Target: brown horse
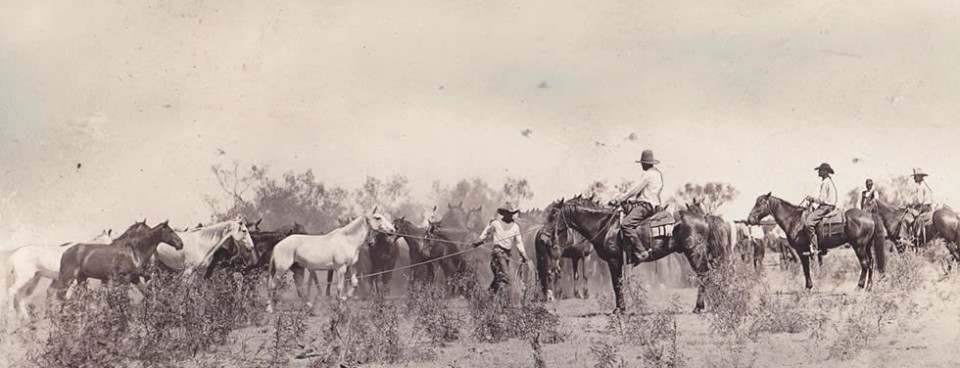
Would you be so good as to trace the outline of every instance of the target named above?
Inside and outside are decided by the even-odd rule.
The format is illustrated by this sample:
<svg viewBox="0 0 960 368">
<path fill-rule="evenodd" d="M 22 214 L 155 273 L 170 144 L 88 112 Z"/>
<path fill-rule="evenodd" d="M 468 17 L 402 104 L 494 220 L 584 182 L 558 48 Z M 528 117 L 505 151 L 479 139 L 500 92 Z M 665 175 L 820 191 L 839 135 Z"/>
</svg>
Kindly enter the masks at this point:
<svg viewBox="0 0 960 368">
<path fill-rule="evenodd" d="M 562 244 L 556 240 L 556 225 L 551 223 L 540 228 L 532 238 L 535 249 L 538 276 L 544 297 L 549 301 L 555 300 L 555 292 L 558 287 L 558 282 L 562 274 L 561 258 L 569 258 L 571 262 L 571 268 L 573 279 L 574 298 L 588 298 L 588 276 L 586 270 L 586 264 L 593 252 L 593 245 L 577 233 L 568 233 L 566 239 L 571 240 Z M 579 195 L 570 200 L 579 203 L 593 202 L 593 196 L 586 198 Z M 557 201 L 547 206 L 543 212 L 548 215 L 556 210 Z M 521 225 L 522 230 L 529 227 Z M 525 236 L 524 245 L 528 241 Z"/>
<path fill-rule="evenodd" d="M 956 261 L 960 262 L 960 249 L 957 248 L 960 243 L 960 216 L 949 208 L 944 207 L 933 212 L 933 231 L 935 235 L 944 239 L 947 248 Z"/>
<path fill-rule="evenodd" d="M 261 231 L 259 225 L 262 219 L 255 223 L 247 225 L 249 229 L 253 229 L 249 233 L 254 245 L 254 250 L 258 256 L 258 262 L 252 268 L 267 270 L 273 249 L 277 243 L 289 236 L 295 234 L 306 234 L 306 230 L 303 226 L 296 222 L 292 225 L 287 225 L 271 231 Z M 210 263 L 205 273 L 205 278 L 209 278 L 215 268 L 221 267 L 236 270 L 246 269 L 247 267 L 242 264 L 240 247 L 231 239 L 215 252 Z"/>
<path fill-rule="evenodd" d="M 156 251 L 158 245 L 162 242 L 170 245 L 180 251 L 183 247 L 182 240 L 168 225 L 166 221 L 150 229 L 119 237 L 110 244 L 87 244 L 83 243 L 72 246 L 62 255 L 59 279 L 56 283 L 58 298 L 62 299 L 74 280 L 82 285 L 89 278 L 105 281 L 116 275 L 127 280 L 132 283 L 139 284 L 141 276 L 145 276 L 144 269 Z"/>
<path fill-rule="evenodd" d="M 845 212 L 845 220 L 844 229 L 841 234 L 824 238 L 820 243 L 820 249 L 825 250 L 838 247 L 848 243 L 852 246 L 860 262 L 861 270 L 858 286 L 864 288 L 868 279 L 872 283 L 874 256 L 876 256 L 878 269 L 882 274 L 885 264 L 884 236 L 885 232 L 880 216 L 857 209 L 850 209 Z M 758 197 L 748 217 L 747 222 L 756 224 L 764 217 L 769 215 L 773 217 L 779 226 L 785 230 L 788 242 L 799 254 L 805 278 L 806 288 L 812 288 L 812 281 L 810 275 L 810 242 L 807 232 L 803 230 L 802 214 L 804 210 L 768 193 Z"/>
<path fill-rule="evenodd" d="M 549 215 L 547 227 L 556 226 L 557 240 L 564 244 L 567 229 L 573 229 L 592 243 L 598 255 L 607 262 L 611 277 L 616 303 L 615 314 L 625 311 L 625 303 L 622 292 L 624 257 L 624 249 L 627 245 L 623 244 L 618 233 L 617 210 L 601 206 L 591 202 L 565 201 L 561 199 L 556 205 L 556 210 Z M 681 209 L 679 223 L 674 227 L 672 236 L 665 238 L 655 238 L 650 255 L 644 262 L 655 261 L 673 253 L 682 253 L 688 260 L 693 269 L 703 281 L 708 271 L 720 262 L 725 262 L 730 245 L 729 227 L 721 220 L 712 219 L 698 213 Z M 705 282 L 700 282 L 694 313 L 700 313 L 704 307 Z"/>
</svg>

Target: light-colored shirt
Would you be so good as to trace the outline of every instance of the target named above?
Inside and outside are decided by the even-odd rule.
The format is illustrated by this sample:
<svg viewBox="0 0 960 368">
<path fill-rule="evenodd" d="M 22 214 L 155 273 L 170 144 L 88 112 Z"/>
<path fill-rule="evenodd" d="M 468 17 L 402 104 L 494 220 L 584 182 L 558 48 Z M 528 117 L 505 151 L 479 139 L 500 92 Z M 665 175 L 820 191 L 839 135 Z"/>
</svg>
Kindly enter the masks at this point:
<svg viewBox="0 0 960 368">
<path fill-rule="evenodd" d="M 485 227 L 480 235 L 480 240 L 484 241 L 492 236 L 494 245 L 500 247 L 506 250 L 510 250 L 515 246 L 523 258 L 527 259 L 523 243 L 519 225 L 515 222 L 507 223 L 499 219 L 492 221 Z"/>
<path fill-rule="evenodd" d="M 869 190 L 864 190 L 862 193 L 861 202 L 860 204 L 862 210 L 866 206 L 872 205 L 876 198 L 876 189 L 871 189 Z"/>
<path fill-rule="evenodd" d="M 914 205 L 932 205 L 933 200 L 932 197 L 932 190 L 927 186 L 925 182 L 921 182 L 916 185 L 915 188 Z"/>
<path fill-rule="evenodd" d="M 619 198 L 619 201 L 628 200 L 634 198 L 640 202 L 646 202 L 658 207 L 661 203 L 660 196 L 663 186 L 662 172 L 655 168 L 651 168 L 648 170 L 642 171 L 637 184 L 629 191 Z"/>
<path fill-rule="evenodd" d="M 821 182 L 818 199 L 818 205 L 829 205 L 836 206 L 837 202 L 837 190 L 831 178 L 827 177 L 822 180 Z"/>
</svg>

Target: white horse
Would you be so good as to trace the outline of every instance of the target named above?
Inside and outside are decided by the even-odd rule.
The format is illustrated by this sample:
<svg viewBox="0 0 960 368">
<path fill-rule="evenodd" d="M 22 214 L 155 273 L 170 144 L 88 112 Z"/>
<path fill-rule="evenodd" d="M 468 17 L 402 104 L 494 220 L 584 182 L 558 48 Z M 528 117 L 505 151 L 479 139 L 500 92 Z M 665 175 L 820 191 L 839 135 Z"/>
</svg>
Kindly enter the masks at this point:
<svg viewBox="0 0 960 368">
<path fill-rule="evenodd" d="M 338 294 L 343 299 L 350 296 L 359 282 L 354 272 L 351 278 L 351 288 L 345 297 L 343 293 L 347 268 L 355 264 L 359 258 L 360 248 L 366 243 L 371 231 L 383 231 L 396 232 L 392 222 L 386 214 L 380 214 L 375 207 L 372 212 L 359 217 L 342 227 L 323 235 L 292 235 L 282 240 L 275 246 L 270 263 L 268 287 L 270 291 L 267 311 L 272 312 L 277 290 L 277 280 L 285 275 L 288 270 L 293 270 L 298 295 L 302 300 L 306 300 L 303 290 L 303 271 L 332 270 L 336 272 L 338 277 Z M 312 304 L 308 301 L 307 306 L 312 308 Z"/>
<path fill-rule="evenodd" d="M 257 261 L 257 253 L 254 248 L 254 244 L 245 223 L 242 218 L 238 218 L 212 225 L 177 233 L 183 243 L 183 249 L 179 251 L 169 244 L 161 243 L 157 248 L 156 257 L 163 265 L 173 270 L 182 271 L 188 275 L 198 270 L 202 273 L 210 264 L 213 254 L 227 242 L 232 239 L 234 243 L 239 245 L 238 250 L 247 265 L 254 265 Z"/>
<path fill-rule="evenodd" d="M 44 244 L 29 244 L 16 249 L 12 252 L 8 261 L 9 274 L 7 278 L 8 289 L 7 293 L 12 302 L 14 309 L 24 317 L 29 318 L 29 314 L 24 301 L 31 296 L 42 277 L 54 280 L 59 279 L 60 263 L 63 253 L 78 242 L 71 242 L 58 245 Z M 102 233 L 87 243 L 100 244 L 108 244 L 112 242 L 111 234 L 113 230 L 104 230 Z"/>
</svg>

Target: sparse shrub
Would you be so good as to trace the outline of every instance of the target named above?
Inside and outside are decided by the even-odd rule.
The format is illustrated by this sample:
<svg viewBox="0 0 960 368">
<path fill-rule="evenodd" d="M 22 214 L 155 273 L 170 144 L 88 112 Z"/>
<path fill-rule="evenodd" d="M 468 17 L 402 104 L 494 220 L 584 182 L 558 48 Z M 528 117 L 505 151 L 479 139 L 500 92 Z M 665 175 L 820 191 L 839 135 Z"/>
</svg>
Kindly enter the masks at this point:
<svg viewBox="0 0 960 368">
<path fill-rule="evenodd" d="M 399 332 L 400 312 L 398 307 L 382 299 L 376 298 L 368 308 L 362 308 L 350 302 L 332 301 L 330 308 L 331 317 L 324 329 L 324 337 L 326 345 L 330 348 L 326 355 L 319 363 L 328 364 L 333 363 L 349 366 L 374 362 L 398 363 L 407 358 L 407 348 L 401 340 Z"/>
<path fill-rule="evenodd" d="M 130 299 L 129 293 L 132 289 L 128 284 L 111 282 L 97 288 L 79 288 L 72 298 L 47 309 L 47 317 L 50 321 L 49 333 L 41 351 L 31 357 L 35 364 L 49 367 L 118 366 L 141 365 L 147 366 L 172 365 L 227 342 L 230 332 L 238 328 L 259 322 L 262 317 L 262 299 L 257 299 L 255 279 L 231 275 L 221 272 L 208 279 L 196 278 L 186 279 L 179 275 L 162 273 L 153 276 L 151 281 L 141 288 L 143 297 L 138 301 Z"/>
<path fill-rule="evenodd" d="M 589 348 L 591 352 L 597 360 L 597 364 L 595 364 L 594 368 L 624 368 L 628 367 L 626 360 L 620 356 L 619 351 L 616 344 L 603 340 L 594 340 Z"/>
<path fill-rule="evenodd" d="M 414 283 L 405 298 L 406 309 L 405 314 L 412 320 L 414 330 L 421 332 L 428 336 L 433 346 L 444 346 L 459 339 L 461 318 L 450 310 L 444 297 L 445 293 L 444 289 L 439 285 Z"/>
</svg>

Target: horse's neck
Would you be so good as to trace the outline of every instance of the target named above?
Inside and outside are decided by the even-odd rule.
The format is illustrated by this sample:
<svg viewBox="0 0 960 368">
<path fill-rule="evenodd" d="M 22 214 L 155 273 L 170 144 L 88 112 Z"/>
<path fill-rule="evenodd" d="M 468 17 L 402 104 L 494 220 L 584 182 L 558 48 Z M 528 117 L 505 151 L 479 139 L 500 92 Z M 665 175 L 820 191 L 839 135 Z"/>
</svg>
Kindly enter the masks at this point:
<svg viewBox="0 0 960 368">
<path fill-rule="evenodd" d="M 150 230 L 152 231 L 137 243 L 133 245 L 133 254 L 136 266 L 139 266 L 146 262 L 155 252 L 160 242 L 160 233 L 159 229 L 154 230 Z"/>
<path fill-rule="evenodd" d="M 189 263 L 199 263 L 208 258 L 230 237 L 225 235 L 222 228 L 218 236 L 208 236 L 203 232 L 210 232 L 215 231 L 215 227 L 208 228 L 180 233 L 177 233 L 181 239 L 183 244 L 183 250 L 181 251 L 184 255 L 185 261 Z"/>
<path fill-rule="evenodd" d="M 615 216 L 616 212 L 608 212 L 597 209 L 584 210 L 580 209 L 571 221 L 574 229 L 596 246 L 602 246 L 605 236 L 599 236 L 609 228 L 608 224 L 612 222 L 612 216 Z"/>
<path fill-rule="evenodd" d="M 371 229 L 366 220 L 362 215 L 347 225 L 339 229 L 341 235 L 350 240 L 349 244 L 356 244 L 358 251 L 360 246 L 364 244 L 368 236 Z"/>
<path fill-rule="evenodd" d="M 778 225 L 789 233 L 792 233 L 794 228 L 801 224 L 802 209 L 787 202 L 781 199 L 777 198 L 776 203 L 771 213 Z"/>
</svg>

